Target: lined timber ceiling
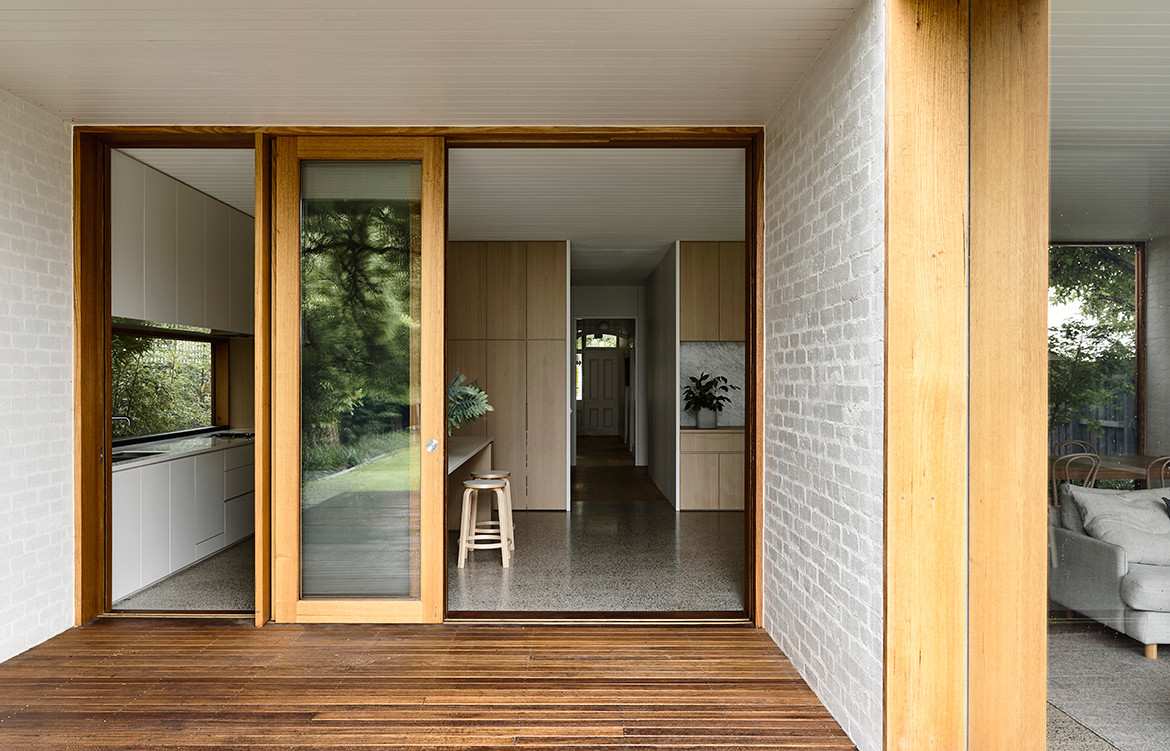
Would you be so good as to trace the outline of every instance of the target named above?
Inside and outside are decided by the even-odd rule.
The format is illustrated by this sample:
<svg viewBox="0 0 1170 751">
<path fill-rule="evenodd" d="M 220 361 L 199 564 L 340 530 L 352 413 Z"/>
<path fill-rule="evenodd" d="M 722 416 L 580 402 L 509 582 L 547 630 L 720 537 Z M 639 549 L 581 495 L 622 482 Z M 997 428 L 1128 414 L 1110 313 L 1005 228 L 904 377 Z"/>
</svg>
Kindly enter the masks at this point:
<svg viewBox="0 0 1170 751">
<path fill-rule="evenodd" d="M 579 3 L 513 0 L 505 4 L 475 0 L 125 0 L 112 4 L 87 0 L 14 0 L 0 4 L 0 88 L 70 121 L 87 124 L 582 125 L 762 125 L 861 0 L 591 0 Z"/>
<path fill-rule="evenodd" d="M 1170 234 L 1170 4 L 1163 0 L 1051 0 L 1051 238 L 1066 241 L 1105 241 L 1140 240 Z"/>
</svg>

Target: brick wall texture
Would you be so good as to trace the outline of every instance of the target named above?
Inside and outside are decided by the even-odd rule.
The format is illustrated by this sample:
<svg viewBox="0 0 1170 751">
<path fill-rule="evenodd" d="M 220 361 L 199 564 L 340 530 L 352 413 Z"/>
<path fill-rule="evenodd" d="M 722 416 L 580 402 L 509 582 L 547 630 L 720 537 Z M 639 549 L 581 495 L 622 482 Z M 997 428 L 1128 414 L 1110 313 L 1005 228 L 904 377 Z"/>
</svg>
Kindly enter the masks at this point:
<svg viewBox="0 0 1170 751">
<path fill-rule="evenodd" d="M 72 291 L 71 188 L 71 133 L 68 125 L 33 106 L 0 91 L 0 660 L 7 659 L 71 626 L 73 617 Z"/>
<path fill-rule="evenodd" d="M 883 2 L 865 0 L 766 125 L 765 371 L 764 626 L 862 751 L 882 748 L 883 538 L 884 51 Z"/>
</svg>

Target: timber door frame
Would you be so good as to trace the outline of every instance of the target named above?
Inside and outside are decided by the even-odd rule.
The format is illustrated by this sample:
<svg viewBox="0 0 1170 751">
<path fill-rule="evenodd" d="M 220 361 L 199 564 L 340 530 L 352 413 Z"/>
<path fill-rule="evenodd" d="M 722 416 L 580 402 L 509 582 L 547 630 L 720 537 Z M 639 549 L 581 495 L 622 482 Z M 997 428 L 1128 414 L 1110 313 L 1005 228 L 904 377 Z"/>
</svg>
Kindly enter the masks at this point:
<svg viewBox="0 0 1170 751">
<path fill-rule="evenodd" d="M 446 504 L 445 355 L 445 155 L 442 137 L 375 137 L 293 136 L 276 138 L 274 146 L 274 232 L 272 272 L 274 281 L 273 424 L 283 426 L 273 434 L 272 569 L 273 616 L 277 622 L 377 622 L 438 623 L 443 617 L 446 530 L 443 516 Z M 300 228 L 301 224 L 300 163 L 321 160 L 346 161 L 418 160 L 422 164 L 421 291 L 420 439 L 436 439 L 443 450 L 421 452 L 420 599 L 301 597 L 301 367 Z"/>
<path fill-rule="evenodd" d="M 108 612 L 108 548 L 109 482 L 95 471 L 102 445 L 109 446 L 109 426 L 103 424 L 108 344 L 99 339 L 102 315 L 108 316 L 108 209 L 106 152 L 110 147 L 253 148 L 256 156 L 255 273 L 256 566 L 257 600 L 255 619 L 257 627 L 272 621 L 272 441 L 279 436 L 273 422 L 273 345 L 272 184 L 274 139 L 283 136 L 377 136 L 442 137 L 447 147 L 737 148 L 745 152 L 745 242 L 747 267 L 746 392 L 752 396 L 746 406 L 745 435 L 745 616 L 758 627 L 762 625 L 763 603 L 763 282 L 763 129 L 759 127 L 465 127 L 401 128 L 355 127 L 80 126 L 74 129 L 75 459 L 75 622 L 80 625 Z M 669 614 L 638 614 L 658 620 Z"/>
</svg>

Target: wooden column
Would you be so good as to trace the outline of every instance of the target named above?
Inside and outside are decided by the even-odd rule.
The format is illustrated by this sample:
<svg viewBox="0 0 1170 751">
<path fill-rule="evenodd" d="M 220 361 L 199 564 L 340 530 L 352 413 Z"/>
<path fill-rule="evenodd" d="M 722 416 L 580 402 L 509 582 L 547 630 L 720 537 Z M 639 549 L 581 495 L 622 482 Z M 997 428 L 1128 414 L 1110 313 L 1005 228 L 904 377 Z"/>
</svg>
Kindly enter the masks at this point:
<svg viewBox="0 0 1170 751">
<path fill-rule="evenodd" d="M 967 359 L 968 100 L 967 79 L 968 10 L 966 0 L 889 0 L 887 16 L 886 220 L 885 639 L 885 747 L 887 751 L 929 749 L 966 750 L 967 608 Z"/>
<path fill-rule="evenodd" d="M 971 0 L 971 66 L 970 393 L 969 748 L 978 749 L 1006 748 L 1039 751 L 1045 748 L 1046 690 L 1046 530 L 1048 143 L 1048 0 Z"/>
<path fill-rule="evenodd" d="M 1044 535 L 1047 237 L 1047 0 L 890 0 L 888 17 L 886 251 L 887 255 L 886 432 L 885 748 L 1042 749 L 1045 743 L 1045 572 Z"/>
</svg>

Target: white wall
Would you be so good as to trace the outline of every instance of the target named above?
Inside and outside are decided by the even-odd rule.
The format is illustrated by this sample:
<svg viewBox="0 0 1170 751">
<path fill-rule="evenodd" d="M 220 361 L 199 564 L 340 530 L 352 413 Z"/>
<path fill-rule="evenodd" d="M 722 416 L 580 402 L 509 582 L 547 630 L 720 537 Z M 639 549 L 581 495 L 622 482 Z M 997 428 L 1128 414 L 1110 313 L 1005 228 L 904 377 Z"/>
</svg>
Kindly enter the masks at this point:
<svg viewBox="0 0 1170 751">
<path fill-rule="evenodd" d="M 678 440 L 677 420 L 679 399 L 677 350 L 678 346 L 678 253 L 676 244 L 665 256 L 649 277 L 646 289 L 647 311 L 647 337 L 643 337 L 638 345 L 646 356 L 649 435 L 649 476 L 668 500 L 677 508 Z"/>
<path fill-rule="evenodd" d="M 642 335 L 638 328 L 646 325 L 644 306 L 645 286 L 587 286 L 580 285 L 571 287 L 571 316 L 574 320 L 580 318 L 626 318 L 635 320 L 635 350 L 632 356 L 633 366 L 633 384 L 636 397 L 634 419 L 635 465 L 646 466 L 649 460 L 647 430 L 649 422 L 648 401 L 645 397 L 646 391 L 646 370 L 645 357 L 640 356 L 641 345 L 637 343 Z M 574 430 L 572 440 L 573 444 L 572 455 L 576 456 L 576 434 Z"/>
<path fill-rule="evenodd" d="M 766 125 L 765 178 L 765 354 L 764 625 L 861 751 L 880 749 L 882 724 L 883 566 L 883 415 L 884 18 L 881 0 L 865 0 Z"/>
<path fill-rule="evenodd" d="M 1146 246 L 1145 348 L 1145 413 L 1144 417 L 1145 439 L 1145 453 L 1152 455 L 1170 455 L 1170 378 L 1165 377 L 1170 370 L 1170 235 L 1149 240 Z"/>
<path fill-rule="evenodd" d="M 0 91 L 0 660 L 5 660 L 71 626 L 73 617 L 73 539 L 71 137 L 69 125 L 28 104 Z"/>
</svg>

